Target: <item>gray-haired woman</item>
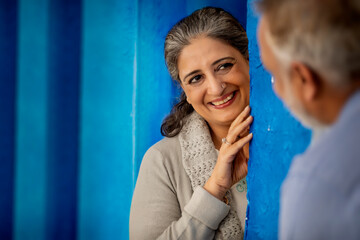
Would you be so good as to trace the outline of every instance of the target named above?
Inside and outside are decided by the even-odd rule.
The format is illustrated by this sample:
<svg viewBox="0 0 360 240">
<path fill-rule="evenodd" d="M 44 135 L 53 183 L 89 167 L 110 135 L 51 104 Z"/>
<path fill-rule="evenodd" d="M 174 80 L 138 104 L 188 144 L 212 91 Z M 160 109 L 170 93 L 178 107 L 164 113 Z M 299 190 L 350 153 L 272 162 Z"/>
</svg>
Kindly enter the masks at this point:
<svg viewBox="0 0 360 240">
<path fill-rule="evenodd" d="M 244 179 L 247 173 L 248 151 L 248 143 L 252 137 L 248 130 L 252 120 L 249 106 L 249 86 L 248 41 L 245 31 L 236 19 L 223 9 L 208 7 L 196 11 L 176 24 L 167 35 L 165 42 L 165 57 L 168 69 L 172 77 L 179 83 L 183 90 L 179 103 L 173 107 L 172 111 L 162 124 L 161 131 L 165 138 L 150 148 L 143 158 L 132 202 L 130 217 L 130 239 L 238 239 L 242 240 L 247 202 L 246 197 L 246 183 Z"/>
</svg>

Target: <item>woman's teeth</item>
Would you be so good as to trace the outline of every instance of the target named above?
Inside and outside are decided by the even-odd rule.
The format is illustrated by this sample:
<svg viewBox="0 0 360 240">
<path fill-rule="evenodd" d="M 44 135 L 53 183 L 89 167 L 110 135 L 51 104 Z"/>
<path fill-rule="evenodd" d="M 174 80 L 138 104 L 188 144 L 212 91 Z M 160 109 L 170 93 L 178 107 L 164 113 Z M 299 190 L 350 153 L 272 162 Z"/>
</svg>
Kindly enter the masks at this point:
<svg viewBox="0 0 360 240">
<path fill-rule="evenodd" d="M 216 106 L 221 105 L 227 102 L 233 98 L 234 94 L 234 91 L 233 93 L 223 100 L 215 102 L 212 102 L 212 104 Z"/>
</svg>

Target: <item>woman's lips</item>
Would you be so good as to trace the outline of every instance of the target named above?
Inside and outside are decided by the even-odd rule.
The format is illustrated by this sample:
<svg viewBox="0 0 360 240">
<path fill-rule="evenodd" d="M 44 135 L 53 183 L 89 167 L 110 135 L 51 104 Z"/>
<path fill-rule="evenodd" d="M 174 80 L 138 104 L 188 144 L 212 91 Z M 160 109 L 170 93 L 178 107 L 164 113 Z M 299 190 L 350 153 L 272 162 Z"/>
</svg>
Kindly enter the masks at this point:
<svg viewBox="0 0 360 240">
<path fill-rule="evenodd" d="M 237 91 L 235 91 L 233 92 L 228 94 L 219 99 L 216 99 L 216 101 L 213 101 L 209 103 L 209 105 L 217 109 L 225 108 L 233 103 L 237 95 Z"/>
</svg>

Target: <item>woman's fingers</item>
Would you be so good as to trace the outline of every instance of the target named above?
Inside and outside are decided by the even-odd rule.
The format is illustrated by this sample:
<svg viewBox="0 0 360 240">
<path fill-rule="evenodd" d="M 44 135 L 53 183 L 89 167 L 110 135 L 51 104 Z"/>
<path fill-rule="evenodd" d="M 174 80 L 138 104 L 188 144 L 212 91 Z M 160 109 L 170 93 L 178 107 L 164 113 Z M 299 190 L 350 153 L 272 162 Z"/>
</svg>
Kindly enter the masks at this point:
<svg viewBox="0 0 360 240">
<path fill-rule="evenodd" d="M 253 135 L 252 133 L 251 133 L 246 136 L 242 138 L 239 139 L 239 140 L 232 144 L 227 147 L 226 150 L 224 149 L 226 152 L 226 156 L 224 160 L 228 163 L 229 163 L 233 161 L 235 157 L 241 149 L 242 148 L 252 139 Z"/>
<path fill-rule="evenodd" d="M 246 127 L 241 133 L 240 131 L 239 137 L 241 137 L 245 136 L 249 133 L 250 127 L 249 125 L 248 127 Z"/>
<path fill-rule="evenodd" d="M 237 149 L 238 152 L 241 148 L 243 148 L 245 144 L 246 144 L 252 139 L 253 135 L 251 132 L 250 134 L 249 134 L 246 136 L 240 139 L 232 145 Z"/>
<path fill-rule="evenodd" d="M 244 134 L 245 130 L 249 127 L 253 120 L 253 118 L 252 116 L 248 116 L 246 119 L 236 126 L 233 127 L 233 129 L 229 130 L 228 134 L 226 138 L 228 142 L 233 143 L 235 143 L 239 137 L 240 136 L 243 134 Z"/>
<path fill-rule="evenodd" d="M 244 109 L 236 118 L 232 123 L 229 130 L 230 132 L 232 128 L 236 126 L 240 123 L 243 122 L 244 119 L 249 115 L 250 111 L 250 107 L 248 106 L 247 105 Z"/>
<path fill-rule="evenodd" d="M 210 188 L 212 186 L 222 186 L 220 189 L 218 188 L 217 192 L 222 192 L 221 189 L 228 189 L 235 183 L 234 181 L 240 180 L 239 177 L 244 177 L 247 172 L 247 158 L 244 154 L 245 149 L 241 149 L 252 139 L 252 134 L 247 134 L 249 127 L 253 121 L 253 117 L 249 115 L 250 113 L 250 108 L 251 107 L 247 106 L 232 123 L 227 134 L 225 143 L 221 145 L 218 161 L 215 167 L 211 177 L 214 181 L 208 181 L 206 186 Z M 217 184 L 211 184 L 215 182 Z"/>
</svg>

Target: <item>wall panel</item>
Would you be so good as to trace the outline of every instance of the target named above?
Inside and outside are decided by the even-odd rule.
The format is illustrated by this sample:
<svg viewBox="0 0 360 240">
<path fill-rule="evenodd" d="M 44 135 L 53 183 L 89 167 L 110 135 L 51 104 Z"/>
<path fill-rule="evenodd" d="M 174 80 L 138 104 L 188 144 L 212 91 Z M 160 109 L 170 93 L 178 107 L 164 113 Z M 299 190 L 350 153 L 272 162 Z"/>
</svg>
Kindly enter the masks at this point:
<svg viewBox="0 0 360 240">
<path fill-rule="evenodd" d="M 80 108 L 80 132 L 79 137 L 80 143 L 79 170 L 78 239 L 113 239 L 120 236 L 124 239 L 128 238 L 128 218 L 133 186 L 132 166 L 133 146 L 132 148 L 133 108 L 132 102 L 134 91 L 133 83 L 136 70 L 136 53 L 137 37 L 136 30 L 138 1 L 114 1 L 90 0 L 83 3 L 82 61 Z"/>
<path fill-rule="evenodd" d="M 17 33 L 17 1 L 0 1 L 0 58 L 0 71 L 1 75 L 0 80 L 0 111 L 1 115 L 0 122 L 0 204 L 0 239 L 9 239 L 12 235 L 14 185 L 14 157 L 15 153 L 14 149 L 15 143 L 15 102 L 16 98 L 15 94 L 16 84 L 16 61 L 17 47 L 16 43 Z"/>
<path fill-rule="evenodd" d="M 45 240 L 46 216 L 47 162 L 48 144 L 47 131 L 48 123 L 47 119 L 48 113 L 48 80 L 48 41 L 47 34 L 49 17 L 48 6 L 48 2 L 44 0 L 28 1 L 30 0 L 20 0 L 18 10 L 18 50 L 17 69 L 16 132 L 16 150 L 14 216 L 14 239 L 30 239 Z"/>
</svg>

